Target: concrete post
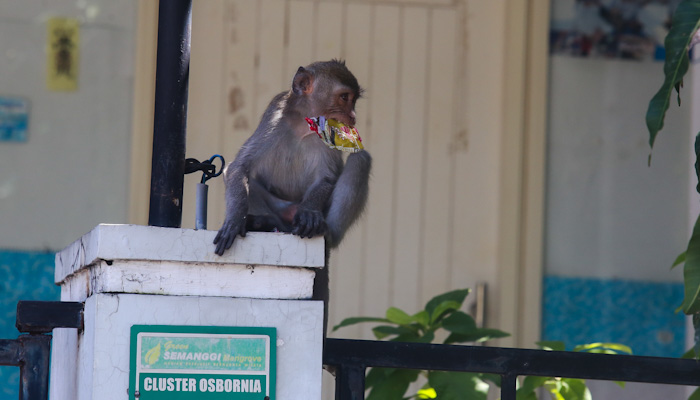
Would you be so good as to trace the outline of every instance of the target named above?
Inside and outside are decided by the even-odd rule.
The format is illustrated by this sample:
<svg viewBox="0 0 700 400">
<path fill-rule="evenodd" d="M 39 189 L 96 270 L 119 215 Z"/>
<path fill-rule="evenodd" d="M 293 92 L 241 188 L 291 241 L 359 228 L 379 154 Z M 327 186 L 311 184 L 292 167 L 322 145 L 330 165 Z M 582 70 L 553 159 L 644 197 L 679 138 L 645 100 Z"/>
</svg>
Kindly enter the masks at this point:
<svg viewBox="0 0 700 400">
<path fill-rule="evenodd" d="M 130 332 L 132 325 L 174 325 L 228 327 L 273 327 L 277 329 L 276 355 L 276 400 L 321 399 L 323 302 L 311 300 L 315 270 L 324 266 L 324 239 L 301 239 L 287 234 L 250 232 L 246 238 L 238 238 L 231 250 L 222 257 L 214 255 L 212 241 L 216 232 L 128 225 L 100 225 L 56 255 L 56 281 L 61 287 L 61 301 L 85 301 L 84 329 L 54 329 L 50 394 L 52 399 L 129 399 Z M 199 399 L 198 394 L 193 393 L 191 399 Z"/>
</svg>

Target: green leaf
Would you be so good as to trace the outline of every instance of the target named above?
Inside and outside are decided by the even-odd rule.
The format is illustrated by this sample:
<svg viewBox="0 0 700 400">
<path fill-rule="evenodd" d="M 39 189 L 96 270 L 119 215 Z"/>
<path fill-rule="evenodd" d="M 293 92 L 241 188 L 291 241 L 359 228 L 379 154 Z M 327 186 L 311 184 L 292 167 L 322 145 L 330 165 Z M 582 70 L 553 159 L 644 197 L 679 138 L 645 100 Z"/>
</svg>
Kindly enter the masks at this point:
<svg viewBox="0 0 700 400">
<path fill-rule="evenodd" d="M 664 66 L 664 73 L 665 77 L 663 85 L 650 101 L 646 116 L 646 121 L 649 132 L 649 143 L 652 148 L 659 131 L 663 128 L 665 114 L 669 107 L 672 90 L 678 88 L 688 70 L 689 64 L 688 48 L 693 35 L 697 30 L 700 23 L 700 0 L 684 0 L 678 6 L 673 16 L 671 28 L 665 40 L 664 45 L 666 53 L 666 58 Z"/>
<path fill-rule="evenodd" d="M 436 307 L 431 316 L 430 320 L 430 324 L 436 324 L 440 321 L 442 317 L 445 317 L 449 315 L 453 312 L 457 310 L 461 307 L 461 303 L 454 301 L 445 301 Z"/>
<path fill-rule="evenodd" d="M 700 295 L 700 216 L 694 226 L 693 230 L 686 253 L 686 259 L 684 269 L 684 299 L 682 305 L 684 313 L 689 315 L 700 312 L 700 302 L 698 298 Z"/>
<path fill-rule="evenodd" d="M 559 384 L 555 386 L 558 397 L 564 400 L 591 400 L 592 398 L 591 394 L 585 383 L 585 381 L 581 379 L 567 378 L 562 378 L 558 380 Z"/>
<path fill-rule="evenodd" d="M 694 347 L 690 349 L 680 357 L 683 359 L 693 359 L 697 358 L 695 351 L 695 349 Z"/>
<path fill-rule="evenodd" d="M 417 342 L 422 343 L 430 343 L 435 339 L 435 335 L 433 331 L 428 331 L 421 337 L 417 340 Z"/>
<path fill-rule="evenodd" d="M 413 334 L 407 334 L 405 335 L 401 335 L 394 338 L 390 339 L 390 341 L 397 342 L 406 342 L 413 343 L 420 342 L 421 336 Z"/>
<path fill-rule="evenodd" d="M 373 328 L 372 330 L 376 338 L 380 340 L 392 335 L 413 335 L 418 336 L 417 331 L 408 327 L 402 326 L 394 326 L 382 325 Z"/>
<path fill-rule="evenodd" d="M 686 258 L 686 252 L 684 252 L 678 255 L 678 256 L 671 267 L 671 269 L 673 269 L 678 266 L 684 263 Z"/>
<path fill-rule="evenodd" d="M 413 321 L 414 321 L 426 328 L 428 328 L 430 321 L 430 317 L 427 311 L 423 310 L 415 314 L 411 317 Z"/>
<path fill-rule="evenodd" d="M 578 352 L 601 353 L 610 354 L 624 353 L 628 354 L 632 354 L 632 349 L 628 346 L 622 344 L 616 343 L 593 343 L 589 344 L 579 345 L 572 350 Z"/>
<path fill-rule="evenodd" d="M 476 324 L 473 318 L 469 315 L 465 313 L 460 311 L 456 311 L 447 317 L 442 321 L 442 327 L 447 330 L 454 333 L 466 334 L 470 334 L 477 329 Z"/>
<path fill-rule="evenodd" d="M 386 312 L 386 319 L 393 323 L 400 325 L 405 325 L 412 324 L 413 320 L 410 315 L 402 310 L 395 307 L 390 307 Z"/>
<path fill-rule="evenodd" d="M 495 385 L 500 388 L 501 386 L 501 376 L 496 374 L 482 373 L 481 372 L 480 376 L 482 380 L 486 380 L 489 381 Z"/>
<path fill-rule="evenodd" d="M 516 391 L 516 400 L 538 400 L 536 395 L 534 391 L 532 392 L 522 392 L 518 391 Z"/>
<path fill-rule="evenodd" d="M 700 388 L 697 388 L 688 398 L 688 400 L 700 400 Z"/>
<path fill-rule="evenodd" d="M 444 344 L 467 342 L 480 342 L 509 336 L 508 333 L 496 329 L 482 328 L 477 328 L 473 318 L 464 312 L 456 311 L 442 321 L 442 327 L 452 333 L 446 340 Z"/>
<path fill-rule="evenodd" d="M 526 376 L 521 387 L 517 389 L 516 394 L 516 400 L 535 400 L 537 399 L 535 391 L 537 388 L 544 386 L 548 379 L 552 379 L 547 377 L 531 376 Z"/>
<path fill-rule="evenodd" d="M 406 333 L 398 336 L 390 340 L 392 341 L 399 342 L 411 342 L 430 343 L 434 338 L 434 333 L 431 331 L 426 332 L 422 337 L 417 330 L 410 333 Z"/>
<path fill-rule="evenodd" d="M 350 317 L 352 318 L 347 318 L 341 321 L 341 323 L 333 327 L 333 332 L 340 328 L 351 325 L 366 322 L 382 322 L 386 323 L 391 322 L 384 318 L 370 317 Z"/>
<path fill-rule="evenodd" d="M 418 370 L 413 370 L 397 369 L 385 376 L 384 380 L 377 382 L 373 386 L 366 399 L 369 400 L 403 400 L 406 391 L 411 382 L 415 381 L 417 379 L 419 372 Z"/>
<path fill-rule="evenodd" d="M 560 378 L 555 378 L 553 379 L 548 379 L 545 383 L 545 385 L 550 392 L 553 399 L 558 400 L 565 400 L 561 392 L 568 390 L 567 386 L 569 385 L 564 382 L 562 382 Z"/>
<path fill-rule="evenodd" d="M 482 342 L 494 339 L 504 338 L 510 336 L 510 334 L 497 329 L 483 328 L 478 328 L 472 332 L 468 334 L 453 333 L 448 336 L 444 343 L 447 344 L 457 343 L 474 342 Z"/>
<path fill-rule="evenodd" d="M 386 368 L 375 367 L 368 369 L 365 379 L 365 387 L 368 389 L 374 386 L 385 379 L 388 376 L 393 373 L 397 369 L 393 368 Z"/>
<path fill-rule="evenodd" d="M 417 391 L 416 398 L 419 399 L 435 399 L 437 398 L 437 394 L 434 388 L 430 387 L 422 389 L 421 389 Z"/>
<path fill-rule="evenodd" d="M 428 378 L 429 385 L 435 389 L 438 400 L 461 400 L 465 399 L 476 400 L 486 400 L 488 392 L 489 385 L 474 373 L 437 371 L 429 371 Z"/>
<path fill-rule="evenodd" d="M 566 346 L 564 342 L 560 341 L 539 341 L 541 342 L 536 342 L 536 343 L 541 349 L 551 351 L 565 351 Z"/>
<path fill-rule="evenodd" d="M 543 386 L 547 380 L 552 379 L 548 377 L 534 376 L 526 376 L 521 387 L 520 386 L 519 390 L 527 391 L 533 391 L 538 388 Z"/>
<path fill-rule="evenodd" d="M 446 311 L 450 309 L 459 309 L 463 303 L 466 297 L 469 293 L 471 289 L 461 289 L 459 290 L 451 291 L 434 297 L 426 304 L 425 311 L 430 315 L 430 319 L 432 322 L 437 321 L 440 316 Z M 447 305 L 442 304 L 447 302 Z"/>
</svg>

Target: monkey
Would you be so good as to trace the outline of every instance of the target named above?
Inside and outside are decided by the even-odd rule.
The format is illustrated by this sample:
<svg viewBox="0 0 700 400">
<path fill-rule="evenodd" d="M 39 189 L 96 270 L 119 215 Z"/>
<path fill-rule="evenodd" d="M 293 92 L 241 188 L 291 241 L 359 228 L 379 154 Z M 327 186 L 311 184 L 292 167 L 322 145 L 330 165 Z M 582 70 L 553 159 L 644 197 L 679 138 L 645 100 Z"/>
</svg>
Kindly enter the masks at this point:
<svg viewBox="0 0 700 400">
<path fill-rule="evenodd" d="M 335 119 L 348 126 L 354 126 L 356 122 L 355 104 L 364 91 L 343 61 L 335 60 L 316 62 L 304 67 L 299 67 L 294 76 L 289 90 L 279 93 L 270 102 L 253 134 L 246 140 L 233 161 L 224 170 L 226 209 L 224 221 L 214 240 L 216 254 L 220 256 L 231 247 L 236 236 L 245 237 L 247 231 L 277 231 L 290 233 L 305 238 L 324 235 L 326 267 L 315 276 L 313 298 L 324 300 L 324 338 L 327 324 L 328 282 L 328 262 L 330 250 L 338 246 L 348 229 L 362 214 L 367 201 L 372 158 L 365 149 L 348 155 L 344 162 L 341 150 L 330 148 L 309 129 L 306 118 L 322 116 Z"/>
<path fill-rule="evenodd" d="M 354 126 L 356 122 L 355 104 L 364 91 L 343 61 L 335 60 L 316 62 L 304 67 L 299 67 L 293 78 L 290 89 L 275 96 L 265 111 L 256 130 L 244 143 L 234 160 L 226 166 L 224 172 L 226 207 L 225 219 L 214 240 L 216 254 L 221 255 L 230 248 L 236 236 L 245 237 L 247 230 L 280 231 L 308 238 L 324 234 L 328 248 L 337 247 L 348 229 L 361 214 L 366 204 L 372 156 L 365 150 L 350 154 L 344 163 L 341 151 L 329 148 L 309 129 L 305 118 L 321 116 L 335 119 L 346 125 Z"/>
</svg>

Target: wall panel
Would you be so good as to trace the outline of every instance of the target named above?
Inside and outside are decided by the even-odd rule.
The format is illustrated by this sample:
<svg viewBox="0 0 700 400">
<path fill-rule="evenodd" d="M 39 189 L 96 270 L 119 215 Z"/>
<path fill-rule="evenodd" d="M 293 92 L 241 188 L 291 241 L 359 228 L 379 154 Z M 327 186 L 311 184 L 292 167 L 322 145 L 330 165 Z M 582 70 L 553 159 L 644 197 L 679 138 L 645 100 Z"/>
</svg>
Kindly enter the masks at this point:
<svg viewBox="0 0 700 400">
<path fill-rule="evenodd" d="M 414 312 L 436 294 L 458 287 L 473 286 L 476 280 L 460 271 L 475 255 L 467 253 L 453 255 L 466 247 L 460 241 L 483 233 L 470 226 L 469 221 L 487 218 L 491 214 L 469 207 L 454 206 L 472 195 L 481 201 L 495 197 L 494 187 L 483 187 L 491 193 L 474 192 L 462 183 L 484 178 L 479 172 L 460 169 L 474 157 L 458 140 L 466 135 L 464 105 L 466 48 L 464 42 L 466 3 L 281 0 L 222 0 L 201 5 L 194 3 L 193 48 L 188 145 L 188 156 L 209 156 L 195 153 L 216 152 L 202 142 L 213 143 L 228 160 L 232 160 L 243 141 L 251 134 L 271 97 L 288 87 L 297 68 L 318 59 L 343 58 L 367 90 L 357 107 L 359 131 L 374 160 L 369 204 L 365 214 L 332 257 L 331 285 L 331 324 L 355 315 L 380 315 L 391 305 Z M 209 229 L 218 229 L 223 219 L 223 185 L 220 179 L 211 182 Z M 477 258 L 494 256 L 495 244 L 489 235 L 476 242 Z M 475 148 L 481 159 L 496 154 L 497 140 L 487 138 L 482 148 Z M 184 226 L 192 226 L 193 202 L 188 194 L 185 204 Z M 358 327 L 337 333 L 342 336 L 370 336 L 368 327 Z M 480 241 L 489 241 L 488 246 L 480 247 Z M 485 231 L 496 229 L 494 222 Z M 211 37 L 220 31 L 221 38 Z"/>
<path fill-rule="evenodd" d="M 367 149 L 374 155 L 368 207 L 361 221 L 353 228 L 331 259 L 331 325 L 353 315 L 382 315 L 389 306 L 399 306 L 413 313 L 436 294 L 485 282 L 489 284 L 489 325 L 495 327 L 500 323 L 501 307 L 512 307 L 515 294 L 507 302 L 501 301 L 503 286 L 519 256 L 510 255 L 510 269 L 501 271 L 499 262 L 508 251 L 521 251 L 499 241 L 499 237 L 520 223 L 503 223 L 504 208 L 520 201 L 503 201 L 503 169 L 521 167 L 503 159 L 503 126 L 517 126 L 514 119 L 506 125 L 503 120 L 522 114 L 504 111 L 521 105 L 516 101 L 506 102 L 504 85 L 506 24 L 509 13 L 504 0 L 485 2 L 462 0 L 453 1 L 285 0 L 222 0 L 216 5 L 195 5 L 195 11 L 209 9 L 209 18 L 193 26 L 194 33 L 220 30 L 225 38 L 192 43 L 210 48 L 193 50 L 193 54 L 206 54 L 207 60 L 191 71 L 191 101 L 205 101 L 207 106 L 190 104 L 190 120 L 189 151 L 201 148 L 199 141 L 206 137 L 230 162 L 244 140 L 252 133 L 271 97 L 288 87 L 297 68 L 318 59 L 343 58 L 367 91 L 357 105 L 358 127 Z M 223 185 L 221 179 L 211 182 L 209 229 L 218 229 L 223 219 Z M 343 330 L 332 335 L 346 337 L 372 337 L 368 325 Z M 190 227 L 195 205 L 185 202 L 184 225 Z M 219 128 L 213 139 L 208 130 Z M 514 329 L 514 323 L 498 328 Z M 207 129 L 200 137 L 195 130 Z"/>
</svg>

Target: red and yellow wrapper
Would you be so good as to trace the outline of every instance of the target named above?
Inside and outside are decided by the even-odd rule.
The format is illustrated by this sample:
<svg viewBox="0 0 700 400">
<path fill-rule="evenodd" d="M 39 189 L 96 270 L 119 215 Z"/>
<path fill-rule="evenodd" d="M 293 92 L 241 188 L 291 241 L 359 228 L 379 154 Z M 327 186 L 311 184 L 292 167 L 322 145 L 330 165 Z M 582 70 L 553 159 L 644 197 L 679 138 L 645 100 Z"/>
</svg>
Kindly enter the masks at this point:
<svg viewBox="0 0 700 400">
<path fill-rule="evenodd" d="M 328 147 L 347 152 L 353 153 L 358 152 L 364 149 L 362 141 L 356 128 L 348 126 L 334 119 L 327 119 L 323 116 L 315 118 L 306 118 L 310 130 L 316 133 L 324 142 Z"/>
</svg>

